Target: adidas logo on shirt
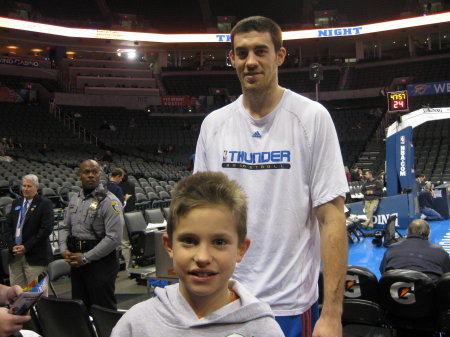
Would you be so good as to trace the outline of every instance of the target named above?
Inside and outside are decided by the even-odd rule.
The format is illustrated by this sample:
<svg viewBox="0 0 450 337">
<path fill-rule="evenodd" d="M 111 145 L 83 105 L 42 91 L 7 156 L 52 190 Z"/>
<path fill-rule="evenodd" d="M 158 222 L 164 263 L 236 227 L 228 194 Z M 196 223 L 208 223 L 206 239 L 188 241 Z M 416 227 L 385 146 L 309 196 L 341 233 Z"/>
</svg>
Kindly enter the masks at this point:
<svg viewBox="0 0 450 337">
<path fill-rule="evenodd" d="M 257 131 L 253 133 L 252 137 L 259 138 L 261 138 L 262 137 L 259 131 Z"/>
</svg>

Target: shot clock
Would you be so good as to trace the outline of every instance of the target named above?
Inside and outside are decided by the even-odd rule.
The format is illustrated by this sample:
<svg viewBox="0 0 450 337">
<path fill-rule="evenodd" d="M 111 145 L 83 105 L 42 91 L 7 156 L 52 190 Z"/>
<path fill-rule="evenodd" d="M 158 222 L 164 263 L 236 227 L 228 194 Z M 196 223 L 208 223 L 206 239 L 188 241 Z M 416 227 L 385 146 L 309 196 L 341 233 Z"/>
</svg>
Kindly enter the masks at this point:
<svg viewBox="0 0 450 337">
<path fill-rule="evenodd" d="M 387 93 L 388 105 L 388 112 L 408 111 L 409 110 L 408 103 L 408 95 L 406 90 L 402 91 L 389 92 Z"/>
</svg>

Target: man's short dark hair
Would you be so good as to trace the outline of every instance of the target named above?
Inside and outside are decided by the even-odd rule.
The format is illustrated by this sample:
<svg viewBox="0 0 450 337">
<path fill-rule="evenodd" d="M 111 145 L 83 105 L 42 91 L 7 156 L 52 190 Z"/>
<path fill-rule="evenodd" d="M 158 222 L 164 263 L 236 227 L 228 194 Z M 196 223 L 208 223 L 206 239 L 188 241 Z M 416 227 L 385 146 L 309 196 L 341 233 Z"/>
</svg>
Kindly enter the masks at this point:
<svg viewBox="0 0 450 337">
<path fill-rule="evenodd" d="M 430 227 L 428 223 L 428 222 L 422 219 L 417 219 L 415 220 L 414 220 L 408 225 L 407 232 L 408 235 L 417 235 L 421 237 L 423 239 L 428 240 L 428 238 L 430 234 Z"/>
<path fill-rule="evenodd" d="M 282 32 L 280 27 L 277 23 L 270 19 L 262 16 L 253 16 L 241 20 L 235 25 L 231 31 L 230 36 L 232 49 L 234 50 L 234 38 L 237 34 L 248 33 L 254 31 L 260 32 L 262 33 L 267 32 L 270 34 L 276 53 L 282 46 Z"/>
</svg>

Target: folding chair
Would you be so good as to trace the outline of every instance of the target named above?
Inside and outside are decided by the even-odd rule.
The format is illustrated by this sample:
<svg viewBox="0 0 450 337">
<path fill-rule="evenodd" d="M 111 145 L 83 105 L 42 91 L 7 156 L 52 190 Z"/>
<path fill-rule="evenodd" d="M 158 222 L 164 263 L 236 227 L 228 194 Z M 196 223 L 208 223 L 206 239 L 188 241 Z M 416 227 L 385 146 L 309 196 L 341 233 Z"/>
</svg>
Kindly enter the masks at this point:
<svg viewBox="0 0 450 337">
<path fill-rule="evenodd" d="M 97 337 L 93 325 L 90 320 L 88 312 L 84 304 L 81 300 L 41 297 L 36 306 L 39 321 L 43 332 L 43 336 L 48 337 Z"/>
<path fill-rule="evenodd" d="M 132 248 L 132 253 L 136 258 L 137 264 L 141 266 L 148 265 L 150 261 L 154 258 L 155 254 L 154 237 L 154 232 L 151 231 L 147 232 L 146 230 L 147 224 L 144 217 L 140 211 L 124 213 L 124 217 L 125 223 L 127 227 L 129 238 Z"/>
<path fill-rule="evenodd" d="M 98 305 L 92 305 L 90 308 L 90 312 L 93 319 L 96 330 L 98 337 L 110 337 L 112 330 L 124 313 L 123 311 L 118 311 L 107 308 L 102 307 Z"/>
<path fill-rule="evenodd" d="M 71 272 L 71 268 L 70 266 L 67 262 L 62 259 L 52 261 L 48 266 L 49 282 L 49 284 L 50 288 L 53 293 L 55 297 L 58 297 L 56 291 L 54 287 L 53 282 L 59 279 L 60 277 L 65 276 L 69 276 Z"/>
</svg>

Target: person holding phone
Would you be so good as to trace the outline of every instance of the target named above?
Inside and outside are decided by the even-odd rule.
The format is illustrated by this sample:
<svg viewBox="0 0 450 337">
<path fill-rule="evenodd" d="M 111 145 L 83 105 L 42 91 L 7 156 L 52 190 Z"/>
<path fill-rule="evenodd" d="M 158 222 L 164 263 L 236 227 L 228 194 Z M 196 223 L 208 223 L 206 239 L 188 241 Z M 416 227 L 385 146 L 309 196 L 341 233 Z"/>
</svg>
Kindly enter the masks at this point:
<svg viewBox="0 0 450 337">
<path fill-rule="evenodd" d="M 0 337 L 7 337 L 21 330 L 23 324 L 32 318 L 28 315 L 16 315 L 9 313 L 8 308 L 2 307 L 0 310 Z M 0 284 L 0 304 L 4 305 L 11 304 L 22 292 L 21 286 L 15 285 L 10 287 L 5 285 Z"/>
</svg>

